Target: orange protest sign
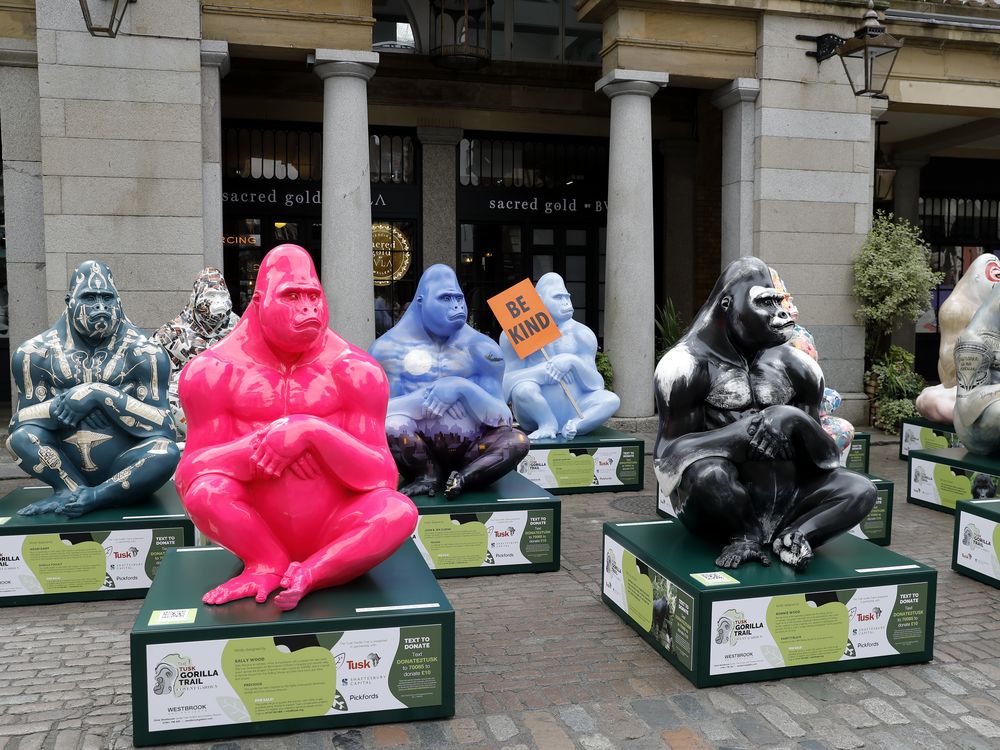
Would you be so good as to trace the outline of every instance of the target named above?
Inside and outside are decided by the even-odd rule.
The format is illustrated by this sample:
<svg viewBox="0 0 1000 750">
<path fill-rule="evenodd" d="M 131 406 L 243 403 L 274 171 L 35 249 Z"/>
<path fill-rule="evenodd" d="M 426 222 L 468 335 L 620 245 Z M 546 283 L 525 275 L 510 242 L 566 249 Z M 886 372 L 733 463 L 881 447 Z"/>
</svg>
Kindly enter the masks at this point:
<svg viewBox="0 0 1000 750">
<path fill-rule="evenodd" d="M 519 358 L 523 359 L 560 337 L 561 333 L 530 280 L 526 278 L 522 281 L 489 299 L 488 304 L 504 331 Z"/>
</svg>

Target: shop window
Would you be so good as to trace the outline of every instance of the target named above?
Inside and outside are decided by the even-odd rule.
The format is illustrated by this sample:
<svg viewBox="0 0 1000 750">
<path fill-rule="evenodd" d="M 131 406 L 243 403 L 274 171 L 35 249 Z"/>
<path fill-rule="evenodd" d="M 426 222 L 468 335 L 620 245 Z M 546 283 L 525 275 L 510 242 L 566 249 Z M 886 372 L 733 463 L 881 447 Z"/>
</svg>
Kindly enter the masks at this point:
<svg viewBox="0 0 1000 750">
<path fill-rule="evenodd" d="M 492 11 L 493 23 L 492 52 L 494 59 L 595 65 L 600 63 L 601 24 L 583 23 L 577 20 L 575 0 L 495 0 Z"/>
<path fill-rule="evenodd" d="M 606 145 L 581 142 L 524 141 L 465 138 L 460 141 L 458 158 L 459 184 L 466 187 L 554 188 L 597 186 L 606 191 L 607 179 L 608 153 Z"/>
<path fill-rule="evenodd" d="M 320 133 L 300 130 L 239 127 L 226 127 L 223 136 L 223 159 L 224 177 L 229 178 L 317 181 L 321 179 L 322 155 L 322 139 Z"/>
</svg>

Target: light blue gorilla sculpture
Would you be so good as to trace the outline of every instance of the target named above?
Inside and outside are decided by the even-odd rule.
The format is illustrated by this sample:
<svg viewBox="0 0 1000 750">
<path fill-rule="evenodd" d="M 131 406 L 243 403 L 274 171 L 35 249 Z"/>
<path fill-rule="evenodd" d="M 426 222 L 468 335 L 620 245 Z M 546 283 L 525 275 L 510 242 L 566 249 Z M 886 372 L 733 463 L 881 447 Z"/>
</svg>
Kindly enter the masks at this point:
<svg viewBox="0 0 1000 750">
<path fill-rule="evenodd" d="M 556 273 L 547 273 L 538 280 L 536 289 L 561 333 L 561 337 L 545 347 L 549 360 L 541 350 L 521 360 L 504 334 L 499 341 L 506 365 L 503 386 L 504 397 L 512 404 L 515 417 L 522 428 L 529 431 L 530 440 L 554 439 L 558 434 L 568 440 L 588 433 L 601 425 L 617 411 L 621 402 L 617 395 L 604 389 L 604 379 L 596 368 L 597 337 L 589 328 L 573 319 L 574 305 L 561 276 Z M 577 410 L 567 394 L 567 389 L 576 402 Z"/>
</svg>

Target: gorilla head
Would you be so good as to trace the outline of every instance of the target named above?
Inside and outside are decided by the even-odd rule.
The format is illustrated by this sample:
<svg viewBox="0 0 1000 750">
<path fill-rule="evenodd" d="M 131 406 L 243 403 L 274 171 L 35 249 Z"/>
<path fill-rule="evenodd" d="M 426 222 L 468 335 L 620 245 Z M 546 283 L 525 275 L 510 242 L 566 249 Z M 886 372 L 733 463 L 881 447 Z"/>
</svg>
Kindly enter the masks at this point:
<svg viewBox="0 0 1000 750">
<path fill-rule="evenodd" d="M 733 621 L 727 617 L 723 616 L 719 620 L 717 624 L 717 631 L 715 639 L 715 644 L 721 644 L 728 640 L 733 627 Z"/>
<path fill-rule="evenodd" d="M 536 285 L 536 290 L 547 308 L 553 317 L 557 326 L 567 321 L 573 317 L 574 311 L 573 303 L 570 295 L 561 276 L 554 272 L 549 272 L 540 277 Z"/>
<path fill-rule="evenodd" d="M 465 326 L 468 314 L 465 298 L 454 271 L 445 265 L 439 264 L 430 267 L 421 275 L 411 308 L 416 307 L 419 311 L 424 329 L 429 333 L 437 337 L 448 339 Z"/>
<path fill-rule="evenodd" d="M 309 253 L 299 246 L 287 244 L 278 246 L 269 251 L 261 263 L 251 304 L 257 315 L 264 338 L 273 350 L 304 353 L 321 338 L 328 323 L 328 310 L 325 296 Z"/>
<path fill-rule="evenodd" d="M 791 315 L 783 305 L 787 295 L 773 286 L 771 271 L 762 260 L 747 257 L 738 259 L 725 268 L 708 299 L 699 312 L 686 338 L 697 337 L 717 351 L 722 342 L 719 335 L 726 337 L 731 345 L 745 355 L 751 355 L 759 351 L 786 343 L 792 336 L 795 324 Z"/>
<path fill-rule="evenodd" d="M 118 292 L 108 266 L 101 262 L 89 260 L 81 263 L 71 276 L 66 296 L 67 316 L 73 329 L 85 339 L 96 342 L 109 338 L 114 334 L 124 317 Z"/>
<path fill-rule="evenodd" d="M 996 489 L 992 477 L 986 474 L 975 474 L 972 484 L 972 493 L 973 497 L 979 499 L 988 498 L 992 498 L 996 496 Z"/>
<path fill-rule="evenodd" d="M 160 662 L 157 666 L 155 670 L 153 691 L 155 695 L 165 695 L 172 692 L 179 673 L 176 667 L 165 662 Z"/>
<path fill-rule="evenodd" d="M 200 272 L 196 280 L 189 304 L 193 321 L 199 331 L 211 334 L 228 323 L 232 312 L 232 301 L 222 273 L 217 269 L 209 267 Z"/>
</svg>

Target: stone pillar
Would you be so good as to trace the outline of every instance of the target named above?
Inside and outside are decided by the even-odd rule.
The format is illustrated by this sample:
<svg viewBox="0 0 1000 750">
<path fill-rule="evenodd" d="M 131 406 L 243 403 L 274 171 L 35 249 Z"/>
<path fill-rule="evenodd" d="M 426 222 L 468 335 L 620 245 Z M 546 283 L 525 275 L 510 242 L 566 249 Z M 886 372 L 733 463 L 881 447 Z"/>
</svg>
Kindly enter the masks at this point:
<svg viewBox="0 0 1000 750">
<path fill-rule="evenodd" d="M 651 97 L 669 81 L 666 73 L 616 69 L 598 80 L 594 90 L 602 91 L 611 99 L 605 313 L 605 347 L 615 371 L 615 389 L 622 401 L 617 416 L 625 418 L 647 417 L 653 415 L 653 381 L 655 336 L 653 315 L 655 302 L 653 228 L 651 117 Z"/>
<path fill-rule="evenodd" d="M 422 181 L 424 194 L 433 198 L 424 201 L 422 222 L 423 226 L 422 240 L 423 268 L 439 262 L 455 268 L 456 260 L 457 226 L 456 211 L 456 148 L 463 135 L 462 128 L 426 127 L 417 127 L 417 136 L 422 148 Z"/>
<path fill-rule="evenodd" d="M 660 149 L 664 162 L 664 180 L 663 243 L 659 259 L 659 273 L 663 291 L 672 300 L 686 325 L 692 321 L 694 312 L 694 296 L 695 210 L 696 144 L 695 140 L 676 139 L 660 141 Z"/>
<path fill-rule="evenodd" d="M 921 169 L 929 162 L 928 154 L 910 153 L 894 155 L 892 161 L 897 170 L 893 183 L 893 212 L 895 216 L 903 218 L 916 226 L 920 227 L 919 206 Z"/>
<path fill-rule="evenodd" d="M 42 177 L 48 320 L 53 320 L 64 308 L 69 272 L 82 261 L 99 257 L 113 269 L 126 313 L 136 325 L 148 331 L 175 317 L 189 299 L 193 281 L 205 262 L 202 181 L 201 3 L 196 0 L 162 0 L 129 4 L 121 31 L 116 39 L 95 38 L 86 31 L 81 13 L 63 0 L 35 0 L 36 11 L 42 151 Z"/>
<path fill-rule="evenodd" d="M 853 291 L 853 263 L 871 225 L 872 125 L 869 99 L 855 96 L 839 61 L 835 58 L 820 63 L 805 54 L 816 46 L 795 36 L 835 33 L 847 39 L 852 31 L 850 21 L 766 13 L 761 17 L 756 71 L 761 90 L 757 99 L 754 189 L 755 254 L 780 272 L 800 310 L 800 323 L 814 335 L 827 385 L 839 391 L 845 402 L 837 414 L 858 425 L 867 423 L 867 402 L 862 391 L 864 364 L 864 328 L 854 316 L 858 303 Z"/>
<path fill-rule="evenodd" d="M 6 260 L 8 305 L 7 314 L 9 341 L 13 349 L 48 326 L 45 296 L 41 292 L 45 287 L 44 219 L 42 201 L 41 150 L 37 57 L 34 41 L 4 38 L 0 40 L 0 140 L 2 144 L 3 194 L 6 228 Z"/>
<path fill-rule="evenodd" d="M 228 73 L 230 62 L 228 42 L 203 40 L 201 44 L 202 115 L 202 166 L 204 229 L 204 265 L 223 269 L 222 174 L 221 94 L 219 81 Z"/>
<path fill-rule="evenodd" d="M 366 350 L 374 339 L 374 291 L 371 237 L 371 200 L 367 95 L 367 82 L 374 74 L 378 59 L 377 53 L 343 50 L 317 49 L 315 72 L 324 81 L 322 240 L 322 265 L 321 274 L 329 305 L 331 327 L 352 344 Z"/>
<path fill-rule="evenodd" d="M 755 254 L 754 239 L 754 148 L 756 131 L 755 122 L 756 116 L 754 103 L 760 93 L 760 83 L 754 78 L 738 78 L 718 89 L 711 98 L 712 103 L 723 112 L 722 183 L 721 205 L 722 211 L 722 233 L 721 268 L 725 267 L 738 258 Z"/>
</svg>

